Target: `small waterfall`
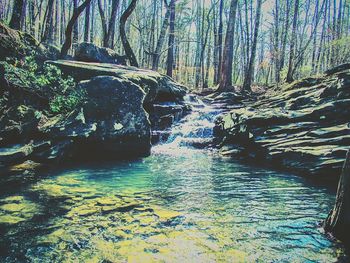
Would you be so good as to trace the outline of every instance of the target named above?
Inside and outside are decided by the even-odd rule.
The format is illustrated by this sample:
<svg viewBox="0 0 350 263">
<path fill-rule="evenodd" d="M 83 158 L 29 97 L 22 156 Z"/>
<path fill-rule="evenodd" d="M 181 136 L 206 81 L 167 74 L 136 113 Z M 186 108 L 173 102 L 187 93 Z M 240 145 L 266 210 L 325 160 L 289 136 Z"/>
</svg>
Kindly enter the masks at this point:
<svg viewBox="0 0 350 263">
<path fill-rule="evenodd" d="M 192 106 L 192 112 L 180 121 L 176 123 L 171 127 L 170 134 L 165 140 L 161 142 L 153 148 L 153 153 L 183 153 L 183 150 L 203 148 L 208 146 L 212 143 L 214 123 L 216 117 L 223 111 L 206 104 L 194 95 L 187 95 L 185 99 L 188 104 Z"/>
</svg>

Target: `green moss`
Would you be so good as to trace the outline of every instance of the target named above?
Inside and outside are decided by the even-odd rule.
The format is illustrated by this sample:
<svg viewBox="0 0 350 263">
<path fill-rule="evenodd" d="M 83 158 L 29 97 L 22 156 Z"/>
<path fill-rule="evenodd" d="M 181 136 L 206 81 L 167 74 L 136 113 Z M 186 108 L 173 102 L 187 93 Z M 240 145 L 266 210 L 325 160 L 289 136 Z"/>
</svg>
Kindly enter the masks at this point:
<svg viewBox="0 0 350 263">
<path fill-rule="evenodd" d="M 19 60 L 4 62 L 0 62 L 5 67 L 5 77 L 8 81 L 17 85 L 33 91 L 41 96 L 49 99 L 49 106 L 48 110 L 52 113 L 56 114 L 61 113 L 66 113 L 70 112 L 85 101 L 86 96 L 85 92 L 76 90 L 76 85 L 72 77 L 64 77 L 60 69 L 53 65 L 45 64 L 41 67 L 36 62 L 33 55 L 27 57 L 23 60 Z"/>
</svg>

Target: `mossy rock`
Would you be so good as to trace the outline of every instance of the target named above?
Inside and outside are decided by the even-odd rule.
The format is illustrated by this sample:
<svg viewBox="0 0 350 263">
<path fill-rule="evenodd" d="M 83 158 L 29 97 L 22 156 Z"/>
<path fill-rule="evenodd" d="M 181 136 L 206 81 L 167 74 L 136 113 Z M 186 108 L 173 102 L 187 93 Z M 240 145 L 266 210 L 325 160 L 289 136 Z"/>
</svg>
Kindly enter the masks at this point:
<svg viewBox="0 0 350 263">
<path fill-rule="evenodd" d="M 7 58 L 22 58 L 32 52 L 40 51 L 40 45 L 38 41 L 30 35 L 26 33 L 20 31 L 14 30 L 8 27 L 4 24 L 0 22 L 0 60 L 4 60 Z"/>
<path fill-rule="evenodd" d="M 308 175 L 330 176 L 336 180 L 340 174 L 341 164 L 344 160 L 346 151 L 350 146 L 350 128 L 349 124 L 350 108 L 350 94 L 349 90 L 350 74 L 345 70 L 326 76 L 316 76 L 296 81 L 290 84 L 285 84 L 269 91 L 258 99 L 244 107 L 233 110 L 218 119 L 215 129 L 215 134 L 221 141 L 221 152 L 226 155 L 233 156 L 241 155 L 243 147 L 246 158 L 252 158 L 265 164 L 271 164 L 275 167 L 289 169 L 287 170 Z M 338 67 L 344 70 L 347 66 Z M 227 145 L 232 146 L 227 149 Z"/>
<path fill-rule="evenodd" d="M 158 99 L 172 101 L 182 101 L 187 92 L 187 88 L 171 79 L 167 76 L 154 71 L 119 65 L 112 64 L 94 63 L 81 62 L 75 61 L 60 60 L 58 61 L 48 61 L 47 63 L 57 66 L 66 74 L 72 76 L 77 81 L 88 80 L 98 76 L 111 76 L 119 78 L 119 79 L 131 82 L 142 88 L 146 93 L 145 104 L 149 104 Z"/>
</svg>

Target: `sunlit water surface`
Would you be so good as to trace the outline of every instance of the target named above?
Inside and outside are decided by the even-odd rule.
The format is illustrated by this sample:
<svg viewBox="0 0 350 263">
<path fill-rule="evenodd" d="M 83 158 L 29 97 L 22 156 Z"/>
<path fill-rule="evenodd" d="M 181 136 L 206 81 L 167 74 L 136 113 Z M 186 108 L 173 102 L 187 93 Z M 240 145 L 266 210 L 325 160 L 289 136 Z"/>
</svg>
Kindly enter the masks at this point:
<svg viewBox="0 0 350 263">
<path fill-rule="evenodd" d="M 0 226 L 1 262 L 198 262 L 335 262 L 342 251 L 324 235 L 318 225 L 327 215 L 334 201 L 334 192 L 308 183 L 302 178 L 241 164 L 218 156 L 214 151 L 190 149 L 178 136 L 172 136 L 167 143 L 154 147 L 152 156 L 139 160 L 106 165 L 73 168 L 48 175 L 15 191 L 13 195 L 2 196 L 0 203 Z M 210 136 L 204 116 L 203 109 L 196 112 L 174 129 L 174 133 L 188 129 L 186 137 Z M 200 121 L 194 123 L 193 118 Z"/>
</svg>

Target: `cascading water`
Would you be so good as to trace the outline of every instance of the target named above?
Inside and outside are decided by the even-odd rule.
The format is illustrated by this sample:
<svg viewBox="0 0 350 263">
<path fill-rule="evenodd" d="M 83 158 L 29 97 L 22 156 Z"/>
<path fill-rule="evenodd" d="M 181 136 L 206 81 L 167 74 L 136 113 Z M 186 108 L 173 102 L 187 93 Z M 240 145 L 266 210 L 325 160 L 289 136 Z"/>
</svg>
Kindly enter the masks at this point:
<svg viewBox="0 0 350 263">
<path fill-rule="evenodd" d="M 191 113 L 175 124 L 171 127 L 169 136 L 165 140 L 161 140 L 160 143 L 153 148 L 152 152 L 155 153 L 181 153 L 190 149 L 197 148 L 204 148 L 212 143 L 214 123 L 216 117 L 224 111 L 206 104 L 196 97 L 192 95 L 187 95 L 185 98 L 186 103 L 191 105 L 192 109 Z"/>
</svg>

